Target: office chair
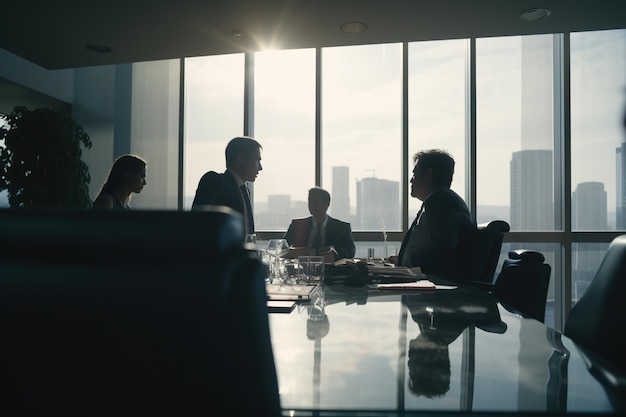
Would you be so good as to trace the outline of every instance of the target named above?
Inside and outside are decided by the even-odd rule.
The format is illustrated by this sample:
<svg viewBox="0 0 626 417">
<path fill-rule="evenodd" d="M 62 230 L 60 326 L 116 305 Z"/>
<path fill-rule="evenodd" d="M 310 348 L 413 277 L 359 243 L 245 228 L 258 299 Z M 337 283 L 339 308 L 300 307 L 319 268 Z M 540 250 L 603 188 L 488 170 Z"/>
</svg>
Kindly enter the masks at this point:
<svg viewBox="0 0 626 417">
<path fill-rule="evenodd" d="M 564 334 L 573 340 L 583 348 L 588 350 L 626 371 L 626 342 L 623 336 L 623 330 L 626 319 L 626 310 L 624 306 L 624 296 L 626 292 L 626 235 L 622 235 L 615 238 L 610 245 L 595 275 L 588 288 L 571 310 L 566 320 Z"/>
<path fill-rule="evenodd" d="M 272 416 L 281 414 L 277 381 L 269 333 L 264 276 L 265 270 L 254 253 L 243 248 L 243 226 L 240 216 L 226 208 L 216 208 L 208 212 L 60 212 L 0 211 L 0 242 L 4 251 L 0 252 L 0 326 L 2 330 L 0 349 L 4 364 L 0 374 L 3 410 L 12 415 L 265 415 Z"/>
<path fill-rule="evenodd" d="M 459 259 L 457 263 L 455 275 L 457 280 L 472 284 L 482 289 L 491 290 L 493 284 L 495 272 L 498 263 L 504 235 L 510 230 L 509 224 L 502 220 L 494 220 L 488 223 L 479 224 L 476 230 L 466 234 L 462 238 L 460 244 Z"/>
<path fill-rule="evenodd" d="M 550 265 L 546 264 L 544 255 L 538 252 L 527 250 L 515 250 L 508 253 L 509 258 L 505 261 L 493 287 L 492 293 L 496 299 L 506 306 L 511 307 L 524 315 L 529 316 L 541 322 L 545 322 L 545 310 L 547 294 L 550 280 L 551 269 Z"/>
</svg>

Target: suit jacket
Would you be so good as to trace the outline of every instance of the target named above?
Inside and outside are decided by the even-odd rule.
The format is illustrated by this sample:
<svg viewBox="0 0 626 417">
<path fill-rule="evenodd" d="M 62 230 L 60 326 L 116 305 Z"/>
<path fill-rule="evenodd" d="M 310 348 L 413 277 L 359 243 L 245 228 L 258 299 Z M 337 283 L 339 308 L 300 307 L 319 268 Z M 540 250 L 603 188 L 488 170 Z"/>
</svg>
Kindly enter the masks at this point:
<svg viewBox="0 0 626 417">
<path fill-rule="evenodd" d="M 353 258 L 356 250 L 352 236 L 350 223 L 341 221 L 328 216 L 328 220 L 326 226 L 324 246 L 333 246 L 337 252 L 338 258 Z M 309 239 L 313 224 L 313 216 L 305 218 L 293 219 L 284 237 L 293 247 L 304 247 L 308 246 Z"/>
<path fill-rule="evenodd" d="M 397 264 L 401 266 L 414 267 L 419 266 L 424 273 L 453 278 L 459 266 L 454 262 L 460 259 L 459 250 L 464 239 L 471 231 L 476 229 L 476 224 L 472 217 L 466 204 L 460 196 L 447 187 L 442 187 L 435 190 L 423 203 L 422 209 L 405 235 L 399 252 Z"/>
<path fill-rule="evenodd" d="M 205 173 L 200 180 L 196 192 L 192 205 L 192 210 L 197 210 L 206 205 L 220 205 L 229 207 L 245 216 L 244 204 L 245 204 L 235 178 L 231 172 L 228 170 L 222 174 L 212 171 Z M 251 229 L 245 233 L 254 233 L 254 222 L 251 210 L 250 209 L 248 220 Z"/>
</svg>

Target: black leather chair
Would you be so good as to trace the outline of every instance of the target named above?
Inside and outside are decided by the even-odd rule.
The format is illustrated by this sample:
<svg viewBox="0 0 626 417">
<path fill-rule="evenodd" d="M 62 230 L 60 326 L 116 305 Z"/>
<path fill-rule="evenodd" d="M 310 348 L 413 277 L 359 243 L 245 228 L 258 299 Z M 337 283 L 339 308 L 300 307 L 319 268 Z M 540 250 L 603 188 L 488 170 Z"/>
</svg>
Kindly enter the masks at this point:
<svg viewBox="0 0 626 417">
<path fill-rule="evenodd" d="M 523 315 L 531 317 L 542 322 L 545 320 L 545 307 L 551 272 L 551 266 L 546 264 L 544 255 L 539 252 L 522 249 L 508 252 L 509 259 L 505 260 L 502 268 L 495 282 L 492 293 L 496 299 L 508 307 Z"/>
<path fill-rule="evenodd" d="M 280 401 L 269 332 L 263 266 L 253 253 L 243 248 L 243 226 L 240 216 L 226 208 L 215 208 L 208 212 L 60 212 L 0 211 L 0 300 L 2 411 L 11 415 L 280 415 Z"/>
<path fill-rule="evenodd" d="M 494 220 L 488 223 L 479 224 L 476 230 L 464 235 L 460 243 L 461 248 L 457 262 L 455 275 L 454 279 L 472 284 L 482 289 L 491 290 L 499 258 L 504 236 L 510 229 L 509 224 L 502 220 Z"/>
<path fill-rule="evenodd" d="M 611 363 L 620 367 L 622 371 L 626 371 L 626 339 L 623 334 L 624 324 L 626 320 L 626 310 L 624 306 L 624 296 L 626 292 L 626 235 L 622 235 L 615 238 L 610 245 L 594 278 L 583 295 L 573 307 L 567 318 L 564 330 L 564 334 L 569 337 L 582 347 L 598 355 Z"/>
</svg>

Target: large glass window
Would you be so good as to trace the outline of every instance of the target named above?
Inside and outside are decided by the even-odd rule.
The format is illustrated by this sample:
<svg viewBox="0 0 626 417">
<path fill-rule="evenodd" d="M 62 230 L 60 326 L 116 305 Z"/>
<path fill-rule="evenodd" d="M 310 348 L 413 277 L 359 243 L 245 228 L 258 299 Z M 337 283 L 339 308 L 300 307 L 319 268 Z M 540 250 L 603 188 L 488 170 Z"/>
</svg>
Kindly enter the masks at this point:
<svg viewBox="0 0 626 417">
<path fill-rule="evenodd" d="M 388 230 L 401 230 L 401 198 L 400 194 L 402 134 L 402 44 L 385 44 L 350 47 L 324 48 L 322 55 L 322 186 L 329 188 L 332 198 L 329 213 L 333 216 L 352 223 L 353 230 L 383 231 Z"/>
<path fill-rule="evenodd" d="M 588 231 L 609 230 L 626 230 L 626 166 L 626 138 L 621 124 L 624 112 L 626 80 L 624 76 L 626 72 L 626 30 L 577 33 L 571 34 L 571 149 L 572 226 L 572 230 Z"/>
<path fill-rule="evenodd" d="M 190 209 L 199 180 L 204 173 L 211 170 L 221 172 L 225 171 L 225 147 L 230 139 L 243 134 L 244 54 L 239 54 L 191 58 L 185 60 L 185 138 L 184 157 L 185 161 L 184 174 L 184 209 Z"/>
<path fill-rule="evenodd" d="M 555 223 L 554 179 L 554 91 L 553 74 L 554 70 L 553 35 L 476 39 L 477 173 L 477 218 L 499 218 L 509 222 L 512 230 L 546 231 L 561 227 Z"/>
<path fill-rule="evenodd" d="M 255 223 L 258 230 L 286 230 L 292 218 L 308 216 L 307 190 L 315 185 L 315 49 L 271 51 L 256 53 L 254 59 L 254 136 L 263 145 L 262 160 L 263 169 L 254 185 Z"/>
<path fill-rule="evenodd" d="M 414 154 L 421 150 L 436 148 L 447 150 L 455 159 L 455 172 L 451 188 L 464 198 L 466 189 L 466 136 L 467 82 L 466 63 L 468 40 L 452 40 L 448 41 L 416 42 L 409 45 L 409 179 L 412 174 Z M 421 205 L 421 201 L 409 197 L 409 225 Z"/>
</svg>

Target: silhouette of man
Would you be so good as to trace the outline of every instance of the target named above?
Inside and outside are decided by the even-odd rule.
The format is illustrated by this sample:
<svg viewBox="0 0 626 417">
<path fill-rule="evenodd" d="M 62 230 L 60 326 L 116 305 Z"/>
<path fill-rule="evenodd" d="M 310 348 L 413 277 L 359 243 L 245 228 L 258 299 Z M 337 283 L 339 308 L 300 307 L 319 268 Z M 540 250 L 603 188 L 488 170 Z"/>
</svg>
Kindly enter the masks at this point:
<svg viewBox="0 0 626 417">
<path fill-rule="evenodd" d="M 201 210 L 204 205 L 221 205 L 229 207 L 242 214 L 244 218 L 246 235 L 254 233 L 254 220 L 247 182 L 254 182 L 258 174 L 262 169 L 261 160 L 261 145 L 251 137 L 234 137 L 228 144 L 225 151 L 226 164 L 227 170 L 222 174 L 212 171 L 205 173 L 200 179 L 192 206 L 192 210 Z"/>
<path fill-rule="evenodd" d="M 413 222 L 404 237 L 401 248 L 397 257 L 390 257 L 390 261 L 400 266 L 415 267 L 420 267 L 424 273 L 445 276 L 450 276 L 453 272 L 455 258 L 461 241 L 464 234 L 476 229 L 476 223 L 472 218 L 467 206 L 461 197 L 450 189 L 455 165 L 454 159 L 446 152 L 435 149 L 419 152 L 414 157 L 415 163 L 411 180 L 411 196 L 417 198 L 423 202 L 422 206 Z"/>
<path fill-rule="evenodd" d="M 329 251 L 333 254 L 334 259 L 353 258 L 355 254 L 355 245 L 352 236 L 350 223 L 338 220 L 327 215 L 331 197 L 327 191 L 318 187 L 309 189 L 308 200 L 308 206 L 311 216 L 306 218 L 293 219 L 284 237 L 293 247 L 306 247 L 311 248 L 313 253 L 318 254 Z"/>
</svg>

